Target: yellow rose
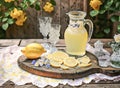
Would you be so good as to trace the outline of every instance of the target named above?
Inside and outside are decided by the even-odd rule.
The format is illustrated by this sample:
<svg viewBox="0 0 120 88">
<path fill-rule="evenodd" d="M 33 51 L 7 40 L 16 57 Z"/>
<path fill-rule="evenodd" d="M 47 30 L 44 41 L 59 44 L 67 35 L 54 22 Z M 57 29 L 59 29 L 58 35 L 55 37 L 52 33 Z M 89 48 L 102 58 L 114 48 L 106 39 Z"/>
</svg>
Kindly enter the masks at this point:
<svg viewBox="0 0 120 88">
<path fill-rule="evenodd" d="M 22 10 L 19 10 L 15 8 L 14 7 L 13 11 L 10 12 L 10 16 L 14 19 L 16 18 L 17 19 L 21 14 L 22 16 L 23 12 Z"/>
<path fill-rule="evenodd" d="M 23 14 L 18 18 L 17 17 L 17 21 L 15 22 L 18 26 L 22 26 L 25 21 L 26 21 L 27 17 L 26 18 L 25 13 Z"/>
<path fill-rule="evenodd" d="M 45 6 L 43 8 L 45 12 L 47 12 L 51 13 L 54 9 L 53 5 L 49 2 L 46 2 Z"/>
<path fill-rule="evenodd" d="M 99 10 L 100 6 L 101 4 L 102 6 L 102 2 L 99 0 L 91 0 L 90 2 L 90 6 L 95 10 Z"/>
<path fill-rule="evenodd" d="M 53 5 L 49 2 L 46 2 L 46 5 L 52 6 Z"/>
<path fill-rule="evenodd" d="M 24 23 L 20 20 L 17 20 L 15 23 L 17 24 L 15 25 L 22 26 L 23 24 Z"/>
<path fill-rule="evenodd" d="M 115 42 L 118 42 L 116 43 L 120 42 L 120 34 L 116 35 L 114 37 Z"/>
<path fill-rule="evenodd" d="M 6 0 L 4 1 L 9 3 L 15 0 Z"/>
</svg>

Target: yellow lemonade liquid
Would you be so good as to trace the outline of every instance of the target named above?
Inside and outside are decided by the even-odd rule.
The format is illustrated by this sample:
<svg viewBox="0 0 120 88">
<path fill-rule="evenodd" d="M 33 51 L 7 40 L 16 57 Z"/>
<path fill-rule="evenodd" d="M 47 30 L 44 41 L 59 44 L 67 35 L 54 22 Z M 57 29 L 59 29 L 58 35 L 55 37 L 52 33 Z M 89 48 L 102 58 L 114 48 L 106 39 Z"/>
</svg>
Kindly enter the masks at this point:
<svg viewBox="0 0 120 88">
<path fill-rule="evenodd" d="M 83 27 L 85 26 L 80 26 L 82 27 L 76 28 L 68 27 L 65 32 L 65 36 L 63 37 L 65 37 L 66 51 L 68 54 L 75 55 L 83 56 L 85 54 L 86 50 L 86 46 L 88 39 L 88 34 L 85 28 Z"/>
</svg>

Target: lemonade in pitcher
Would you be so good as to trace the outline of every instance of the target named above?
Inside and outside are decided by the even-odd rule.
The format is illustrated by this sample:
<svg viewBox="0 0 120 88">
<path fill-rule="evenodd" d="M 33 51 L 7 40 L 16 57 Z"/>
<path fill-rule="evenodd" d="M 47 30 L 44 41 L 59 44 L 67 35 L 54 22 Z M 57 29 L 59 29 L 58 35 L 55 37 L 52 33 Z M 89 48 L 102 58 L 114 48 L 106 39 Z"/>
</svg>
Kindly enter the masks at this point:
<svg viewBox="0 0 120 88">
<path fill-rule="evenodd" d="M 86 13 L 81 11 L 72 11 L 68 13 L 67 13 L 70 18 L 70 21 L 68 26 L 66 30 L 64 35 L 66 47 L 66 52 L 71 55 L 76 55 L 81 56 L 85 55 L 86 51 L 86 46 L 91 37 L 93 30 L 93 26 L 92 22 L 88 19 L 84 19 L 84 18 L 86 15 Z M 89 28 L 89 34 L 87 31 L 85 27 L 84 28 L 85 24 L 88 24 Z"/>
</svg>

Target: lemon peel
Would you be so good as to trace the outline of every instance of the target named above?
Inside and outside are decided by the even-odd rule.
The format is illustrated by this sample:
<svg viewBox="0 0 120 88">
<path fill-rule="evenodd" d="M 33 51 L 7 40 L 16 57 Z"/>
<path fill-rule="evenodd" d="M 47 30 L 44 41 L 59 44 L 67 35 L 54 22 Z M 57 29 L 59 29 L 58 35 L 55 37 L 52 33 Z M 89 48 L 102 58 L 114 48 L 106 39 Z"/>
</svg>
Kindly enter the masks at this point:
<svg viewBox="0 0 120 88">
<path fill-rule="evenodd" d="M 42 45 L 38 43 L 33 43 L 29 44 L 20 51 L 29 59 L 35 59 L 39 58 L 42 54 L 46 52 L 46 51 Z"/>
</svg>

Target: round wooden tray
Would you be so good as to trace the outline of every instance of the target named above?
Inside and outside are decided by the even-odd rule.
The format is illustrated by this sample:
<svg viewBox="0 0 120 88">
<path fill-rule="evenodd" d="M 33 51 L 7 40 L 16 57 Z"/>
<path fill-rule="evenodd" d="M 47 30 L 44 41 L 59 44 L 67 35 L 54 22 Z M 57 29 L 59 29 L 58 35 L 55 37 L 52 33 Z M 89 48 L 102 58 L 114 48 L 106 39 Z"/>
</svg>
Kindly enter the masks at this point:
<svg viewBox="0 0 120 88">
<path fill-rule="evenodd" d="M 109 73 L 106 71 L 120 70 L 120 69 L 116 69 L 109 67 L 111 68 L 101 68 L 98 64 L 98 62 L 96 56 L 95 56 L 89 52 L 87 52 L 86 55 L 89 56 L 90 60 L 91 58 L 92 64 L 90 67 L 82 68 L 78 67 L 72 68 L 68 70 L 64 70 L 60 68 L 52 68 L 54 67 L 46 68 L 45 66 L 39 67 L 35 66 L 31 64 L 32 60 L 26 59 L 26 57 L 22 55 L 22 56 L 19 57 L 18 61 L 18 65 L 24 70 L 31 73 L 41 76 L 54 78 L 58 78 L 62 79 L 65 78 L 69 79 L 67 78 L 71 79 L 83 77 L 94 73 L 98 73 L 100 72 L 105 73 Z"/>
</svg>

